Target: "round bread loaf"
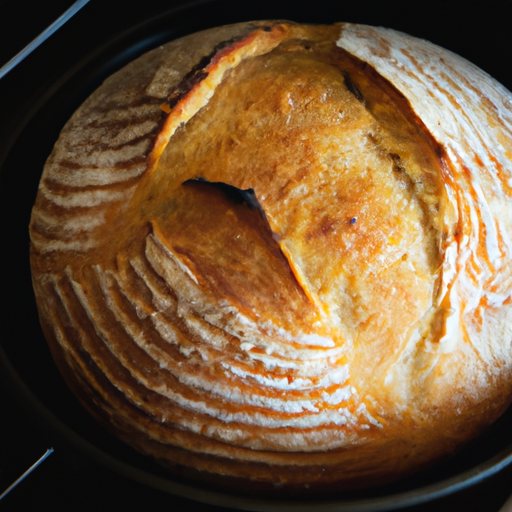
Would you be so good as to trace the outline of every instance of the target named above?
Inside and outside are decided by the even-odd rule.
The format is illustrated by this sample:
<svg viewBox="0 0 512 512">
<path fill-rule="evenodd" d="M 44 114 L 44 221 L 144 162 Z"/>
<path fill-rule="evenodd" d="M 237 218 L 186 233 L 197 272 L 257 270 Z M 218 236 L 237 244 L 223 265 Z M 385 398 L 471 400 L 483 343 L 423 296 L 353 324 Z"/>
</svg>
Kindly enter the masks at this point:
<svg viewBox="0 0 512 512">
<path fill-rule="evenodd" d="M 308 26 L 275 20 L 225 26 L 190 35 L 147 53 L 109 78 L 77 111 L 64 128 L 44 169 L 30 227 L 33 280 L 42 325 L 55 360 L 70 387 L 92 414 L 131 446 L 166 463 L 173 471 L 244 488 L 341 488 L 372 485 L 426 466 L 477 435 L 503 412 L 512 398 L 512 94 L 466 60 L 432 44 L 391 30 L 359 25 Z"/>
</svg>

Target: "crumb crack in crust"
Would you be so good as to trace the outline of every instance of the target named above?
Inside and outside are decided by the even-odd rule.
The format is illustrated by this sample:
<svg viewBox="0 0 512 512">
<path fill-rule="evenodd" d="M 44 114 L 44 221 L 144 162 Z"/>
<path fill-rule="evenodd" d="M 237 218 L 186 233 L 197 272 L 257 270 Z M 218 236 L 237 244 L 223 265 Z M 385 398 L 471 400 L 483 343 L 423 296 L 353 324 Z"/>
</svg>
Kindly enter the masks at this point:
<svg viewBox="0 0 512 512">
<path fill-rule="evenodd" d="M 279 20 L 227 26 L 188 36 L 147 53 L 108 79 L 77 111 L 64 128 L 45 167 L 30 225 L 33 280 L 43 329 L 61 372 L 79 399 L 106 426 L 134 447 L 168 464 L 175 471 L 199 471 L 194 478 L 241 478 L 243 487 L 280 484 L 318 489 L 370 484 L 397 477 L 441 457 L 474 436 L 497 417 L 510 402 L 512 353 L 511 342 L 512 127 L 511 94 L 478 69 L 448 51 L 398 32 L 359 25 L 307 26 Z"/>
</svg>

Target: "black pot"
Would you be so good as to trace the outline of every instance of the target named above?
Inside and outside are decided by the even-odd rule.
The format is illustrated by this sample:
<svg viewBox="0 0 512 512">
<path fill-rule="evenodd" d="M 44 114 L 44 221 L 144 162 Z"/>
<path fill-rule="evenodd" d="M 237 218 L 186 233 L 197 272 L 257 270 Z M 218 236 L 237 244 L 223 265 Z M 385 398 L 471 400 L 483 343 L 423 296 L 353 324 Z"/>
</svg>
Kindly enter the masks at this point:
<svg viewBox="0 0 512 512">
<path fill-rule="evenodd" d="M 318 0 L 309 5 L 267 0 L 244 4 L 231 0 L 185 2 L 150 0 L 128 3 L 117 0 L 106 2 L 93 1 L 0 82 L 0 137 L 1 279 L 0 398 L 0 493 L 52 445 L 56 452 L 2 501 L 2 510 L 22 510 L 46 505 L 53 510 L 89 510 L 93 507 L 112 510 L 152 509 L 165 506 L 173 510 L 221 510 L 226 507 L 250 510 L 307 511 L 384 511 L 408 507 L 407 511 L 452 510 L 457 506 L 469 511 L 497 511 L 512 488 L 512 408 L 482 436 L 443 463 L 399 483 L 357 493 L 340 495 L 336 500 L 310 502 L 243 499 L 175 482 L 160 467 L 109 435 L 88 416 L 68 390 L 55 367 L 39 325 L 30 279 L 28 223 L 42 168 L 63 125 L 84 99 L 110 74 L 144 52 L 164 42 L 204 28 L 251 19 L 290 19 L 295 21 L 326 23 L 346 21 L 391 27 L 432 41 L 466 57 L 512 90 L 512 38 L 505 4 L 490 3 L 473 11 L 468 7 L 456 18 L 449 19 L 439 4 L 431 2 L 421 10 L 414 4 L 380 2 L 378 8 L 368 4 Z M 69 0 L 35 6 L 15 5 L 5 16 L 0 5 L 0 34 L 7 34 L 14 25 L 17 35 L 0 48 L 1 65 L 71 5 Z"/>
</svg>

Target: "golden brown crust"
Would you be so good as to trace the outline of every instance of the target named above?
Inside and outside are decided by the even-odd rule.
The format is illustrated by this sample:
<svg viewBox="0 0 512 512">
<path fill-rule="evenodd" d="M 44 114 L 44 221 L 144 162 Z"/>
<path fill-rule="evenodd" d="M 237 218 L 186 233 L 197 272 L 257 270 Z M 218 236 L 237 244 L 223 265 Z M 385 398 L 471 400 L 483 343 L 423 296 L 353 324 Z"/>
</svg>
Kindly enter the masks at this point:
<svg viewBox="0 0 512 512">
<path fill-rule="evenodd" d="M 454 329 L 455 297 L 470 302 L 474 296 L 459 284 L 465 281 L 464 209 L 481 211 L 457 192 L 459 170 L 450 145 L 434 132 L 407 90 L 350 49 L 357 25 L 307 26 L 284 22 L 255 22 L 214 29 L 178 40 L 146 54 L 113 76 L 85 102 L 66 125 L 45 168 L 31 223 L 33 278 L 42 324 L 54 356 L 71 388 L 94 415 L 135 448 L 172 463 L 210 474 L 255 481 L 262 485 L 317 488 L 369 485 L 419 468 L 454 449 L 494 420 L 509 403 L 512 359 L 509 335 L 511 264 L 503 249 L 512 235 L 507 218 L 495 228 L 500 238 L 499 285 L 489 276 L 474 314 L 494 329 L 484 339 L 465 319 Z M 425 43 L 399 35 L 421 54 Z M 479 244 L 492 236 L 488 217 Z M 500 173 L 510 177 L 512 167 L 506 157 Z M 491 200 L 491 219 L 501 215 Z M 499 292 L 499 308 L 488 297 Z M 478 250 L 489 265 L 493 257 Z"/>
</svg>

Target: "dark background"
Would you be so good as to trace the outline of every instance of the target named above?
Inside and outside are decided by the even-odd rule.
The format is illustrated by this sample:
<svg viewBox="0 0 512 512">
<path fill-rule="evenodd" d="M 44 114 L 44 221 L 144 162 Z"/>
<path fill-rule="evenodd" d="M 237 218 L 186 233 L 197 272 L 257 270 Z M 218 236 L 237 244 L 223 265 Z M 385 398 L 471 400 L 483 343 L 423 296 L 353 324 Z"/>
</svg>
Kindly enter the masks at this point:
<svg viewBox="0 0 512 512">
<path fill-rule="evenodd" d="M 6 77 L 0 81 L 0 223 L 1 234 L 0 287 L 2 298 L 0 313 L 0 433 L 0 493 L 52 445 L 56 451 L 35 472 L 0 502 L 1 511 L 38 509 L 65 510 L 176 510 L 220 511 L 224 508 L 195 503 L 139 483 L 123 475 L 123 466 L 113 470 L 98 462 L 104 449 L 125 458 L 124 447 L 89 424 L 56 373 L 39 329 L 30 284 L 28 261 L 28 220 L 42 166 L 64 122 L 92 90 L 110 73 L 141 52 L 174 37 L 215 25 L 253 19 L 283 18 L 306 22 L 346 21 L 387 26 L 430 40 L 468 58 L 512 90 L 512 30 L 509 25 L 511 1 L 483 2 L 473 7 L 452 2 L 382 2 L 376 3 L 317 0 L 299 7 L 296 3 L 276 0 L 245 3 L 225 0 L 212 3 L 151 0 L 119 1 L 91 0 L 88 5 Z M 0 0 L 0 67 L 26 45 L 73 3 L 68 0 L 47 2 Z M 406 512 L 452 511 L 459 508 L 469 512 L 497 512 L 512 490 L 512 465 L 479 484 L 431 502 L 406 508 Z M 88 446 L 68 431 L 96 439 L 101 452 L 88 454 Z M 492 448 L 498 451 L 512 442 L 511 428 L 509 439 L 497 439 Z M 164 15 L 182 3 L 188 6 L 186 14 Z M 47 407 L 70 429 L 64 432 Z M 129 32 L 131 28 L 152 19 L 150 25 Z M 470 450 L 479 450 L 477 443 Z"/>
</svg>

